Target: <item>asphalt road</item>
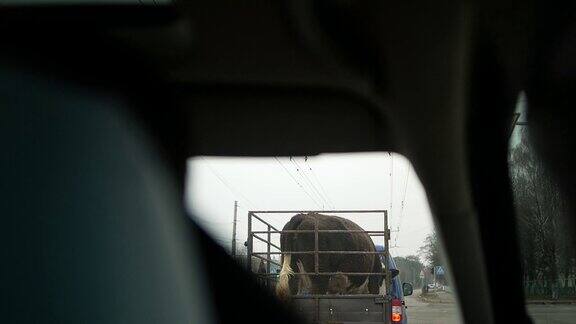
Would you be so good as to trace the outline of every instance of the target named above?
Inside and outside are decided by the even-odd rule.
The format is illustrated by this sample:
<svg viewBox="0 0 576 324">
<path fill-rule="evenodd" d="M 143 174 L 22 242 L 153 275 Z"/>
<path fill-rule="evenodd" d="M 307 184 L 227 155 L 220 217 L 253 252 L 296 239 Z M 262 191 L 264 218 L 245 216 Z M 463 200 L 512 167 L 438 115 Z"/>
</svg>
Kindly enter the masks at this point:
<svg viewBox="0 0 576 324">
<path fill-rule="evenodd" d="M 456 304 L 448 302 L 442 303 L 428 303 L 422 302 L 417 296 L 408 296 L 406 300 L 408 320 L 408 324 L 458 324 L 462 323 L 459 318 L 459 314 Z M 536 324 L 569 324 L 576 323 L 576 304 L 557 304 L 549 305 L 534 304 L 527 306 L 528 311 Z"/>
<path fill-rule="evenodd" d="M 535 323 L 540 324 L 571 324 L 576 323 L 576 304 L 555 304 L 553 305 L 527 305 L 528 312 L 533 318 Z"/>
<path fill-rule="evenodd" d="M 406 297 L 406 301 L 408 321 L 409 324 L 457 324 L 461 323 L 458 317 L 457 305 L 454 303 L 427 303 L 423 302 L 415 295 Z M 417 295 L 418 292 L 414 291 Z"/>
</svg>

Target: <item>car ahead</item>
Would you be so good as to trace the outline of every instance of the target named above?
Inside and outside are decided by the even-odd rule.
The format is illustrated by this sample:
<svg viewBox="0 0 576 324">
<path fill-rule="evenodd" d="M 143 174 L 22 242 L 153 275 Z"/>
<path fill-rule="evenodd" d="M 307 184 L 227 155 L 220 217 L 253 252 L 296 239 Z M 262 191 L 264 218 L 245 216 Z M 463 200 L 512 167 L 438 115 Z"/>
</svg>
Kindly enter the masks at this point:
<svg viewBox="0 0 576 324">
<path fill-rule="evenodd" d="M 388 261 L 388 266 L 391 271 L 393 276 L 392 280 L 391 291 L 392 303 L 391 301 L 392 309 L 392 323 L 396 323 L 407 324 L 408 320 L 406 309 L 405 297 L 412 295 L 413 291 L 412 284 L 408 283 L 402 283 L 398 275 L 399 271 L 393 258 L 389 256 Z M 381 252 L 385 249 L 380 245 L 376 245 L 376 251 Z"/>
</svg>

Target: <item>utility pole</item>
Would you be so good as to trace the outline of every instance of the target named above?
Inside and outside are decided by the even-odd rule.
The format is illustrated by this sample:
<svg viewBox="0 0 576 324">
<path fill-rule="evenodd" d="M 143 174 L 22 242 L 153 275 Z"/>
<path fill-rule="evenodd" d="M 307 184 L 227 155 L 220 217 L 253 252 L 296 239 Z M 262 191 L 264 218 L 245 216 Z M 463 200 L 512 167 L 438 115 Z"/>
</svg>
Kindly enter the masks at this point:
<svg viewBox="0 0 576 324">
<path fill-rule="evenodd" d="M 236 256 L 236 238 L 237 218 L 237 213 L 238 203 L 236 200 L 234 203 L 234 211 L 233 226 L 232 241 L 231 250 L 233 258 L 237 257 Z"/>
<path fill-rule="evenodd" d="M 519 125 L 520 126 L 527 126 L 528 124 L 528 122 L 522 122 L 518 121 L 520 117 L 520 113 L 514 113 L 511 126 L 508 137 L 509 139 L 512 137 L 515 126 Z"/>
</svg>

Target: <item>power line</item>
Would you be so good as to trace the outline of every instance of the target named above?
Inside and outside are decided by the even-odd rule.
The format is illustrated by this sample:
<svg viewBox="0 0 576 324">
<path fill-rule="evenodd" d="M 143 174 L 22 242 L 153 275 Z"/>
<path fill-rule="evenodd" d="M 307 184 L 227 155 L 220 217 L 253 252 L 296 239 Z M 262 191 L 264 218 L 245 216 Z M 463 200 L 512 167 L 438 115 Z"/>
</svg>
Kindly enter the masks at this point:
<svg viewBox="0 0 576 324">
<path fill-rule="evenodd" d="M 316 175 L 316 174 L 308 162 L 308 158 L 306 156 L 304 160 L 305 162 L 305 163 L 308 167 L 314 178 L 318 184 L 322 192 L 330 204 L 332 208 L 332 209 L 336 209 L 336 208 L 333 202 L 327 194 L 322 184 L 319 180 L 319 179 Z"/>
<path fill-rule="evenodd" d="M 237 197 L 241 197 L 252 209 L 256 209 L 254 204 L 244 195 L 239 191 L 235 189 L 230 185 L 228 183 L 224 178 L 213 169 L 208 161 L 208 160 L 203 157 L 199 157 L 206 163 L 207 168 L 211 171 L 224 186 L 228 188 L 228 189 L 233 195 Z"/>
<path fill-rule="evenodd" d="M 398 218 L 397 233 L 395 239 L 395 245 L 397 244 L 398 238 L 400 234 L 400 227 L 402 222 L 405 204 L 405 202 L 407 194 L 407 187 L 409 182 L 409 178 L 411 170 L 411 167 L 409 163 L 408 166 L 408 170 L 406 174 L 405 184 L 404 189 L 403 197 L 401 203 L 401 209 L 399 219 Z"/>
<path fill-rule="evenodd" d="M 312 188 L 312 192 L 316 194 L 316 195 L 323 203 L 323 210 L 325 205 L 329 205 L 327 201 L 313 184 L 305 173 L 304 170 L 297 161 L 295 157 L 290 157 L 290 161 L 293 163 L 296 168 L 297 173 L 298 173 L 305 182 L 309 184 L 309 188 Z"/>
<path fill-rule="evenodd" d="M 245 207 L 240 204 L 238 204 L 238 208 L 243 210 L 247 213 L 251 211 L 251 210 L 255 210 L 257 209 L 251 208 L 249 209 Z M 244 220 L 240 218 L 239 220 L 238 218 L 238 222 L 244 222 Z"/>
<path fill-rule="evenodd" d="M 334 209 L 336 208 L 332 205 L 326 194 L 320 190 L 318 190 L 318 188 L 310 178 L 311 177 L 306 176 L 311 185 L 320 197 L 321 197 L 328 207 L 332 207 Z M 304 160 L 305 164 L 308 166 L 308 170 L 312 172 L 309 173 L 313 173 L 313 171 L 309 164 L 307 162 L 308 157 L 305 157 Z M 316 179 L 317 183 L 321 186 L 321 185 L 317 177 L 313 174 L 313 175 Z M 303 174 L 306 174 L 305 169 L 306 168 L 301 168 Z M 299 163 L 298 166 L 300 166 Z"/>
<path fill-rule="evenodd" d="M 302 190 L 319 208 L 321 208 L 320 204 L 310 195 L 298 181 L 288 170 L 280 160 L 276 157 L 274 157 L 274 158 L 283 169 Z"/>
<path fill-rule="evenodd" d="M 319 208 L 322 208 L 321 204 L 313 197 L 310 194 L 304 187 L 292 174 L 276 156 L 275 158 L 276 160 L 282 167 L 290 176 L 302 190 Z"/>
</svg>

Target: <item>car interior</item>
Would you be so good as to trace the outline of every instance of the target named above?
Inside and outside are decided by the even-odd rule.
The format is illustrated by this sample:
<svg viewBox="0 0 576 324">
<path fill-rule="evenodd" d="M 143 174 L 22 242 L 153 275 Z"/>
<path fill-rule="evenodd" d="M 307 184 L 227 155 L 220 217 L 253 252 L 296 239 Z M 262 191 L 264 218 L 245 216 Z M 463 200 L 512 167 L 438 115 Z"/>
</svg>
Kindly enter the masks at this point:
<svg viewBox="0 0 576 324">
<path fill-rule="evenodd" d="M 267 292 L 187 215 L 182 202 L 187 159 L 194 156 L 311 156 L 323 153 L 391 151 L 407 156 L 425 187 L 436 226 L 451 269 L 462 320 L 467 323 L 532 323 L 525 308 L 507 157 L 513 112 L 520 92 L 525 93 L 535 145 L 559 183 L 564 197 L 576 197 L 574 111 L 576 84 L 576 9 L 573 3 L 542 1 L 407 1 L 353 0 L 54 1 L 0 3 L 0 109 L 1 175 L 2 322 L 10 323 L 296 323 L 301 319 Z M 576 231 L 572 217 L 567 226 Z"/>
</svg>

